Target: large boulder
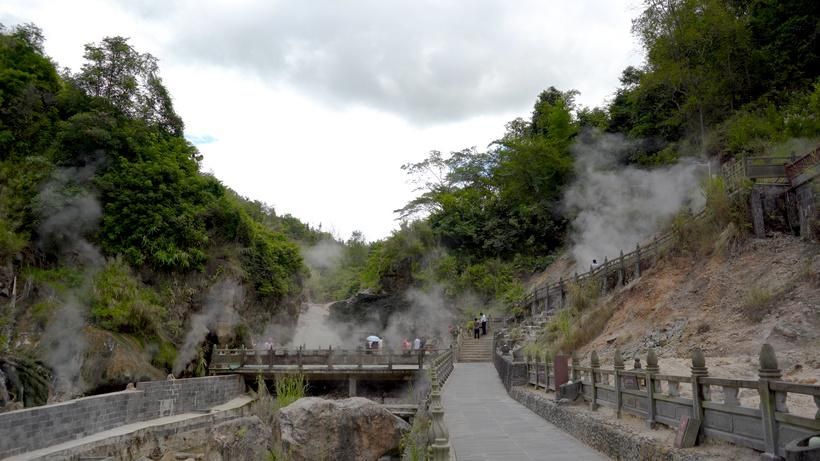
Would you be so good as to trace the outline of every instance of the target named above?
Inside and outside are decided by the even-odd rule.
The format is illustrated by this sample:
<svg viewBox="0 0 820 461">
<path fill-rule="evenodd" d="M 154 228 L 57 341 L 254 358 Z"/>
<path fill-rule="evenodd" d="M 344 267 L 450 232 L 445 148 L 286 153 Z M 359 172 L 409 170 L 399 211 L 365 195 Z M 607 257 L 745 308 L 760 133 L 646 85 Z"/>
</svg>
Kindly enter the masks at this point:
<svg viewBox="0 0 820 461">
<path fill-rule="evenodd" d="M 374 461 L 387 454 L 397 453 L 402 434 L 411 428 L 408 424 L 371 400 L 357 397 L 339 400 L 329 400 L 307 396 L 281 409 L 274 424 L 274 439 L 279 451 L 290 460 L 295 461 L 337 460 L 366 461 L 370 460 Z"/>
</svg>

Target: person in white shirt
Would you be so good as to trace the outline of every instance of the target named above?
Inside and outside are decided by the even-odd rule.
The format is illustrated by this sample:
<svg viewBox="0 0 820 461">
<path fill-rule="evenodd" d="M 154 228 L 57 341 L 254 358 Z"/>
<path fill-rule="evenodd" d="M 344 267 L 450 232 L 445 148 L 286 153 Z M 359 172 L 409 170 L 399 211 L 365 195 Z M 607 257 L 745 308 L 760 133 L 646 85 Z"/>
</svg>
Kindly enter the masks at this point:
<svg viewBox="0 0 820 461">
<path fill-rule="evenodd" d="M 487 317 L 485 314 L 481 313 L 480 322 L 481 320 L 482 336 L 487 334 Z"/>
<path fill-rule="evenodd" d="M 421 341 L 419 337 L 416 337 L 413 343 L 413 349 L 417 351 L 421 349 Z"/>
</svg>

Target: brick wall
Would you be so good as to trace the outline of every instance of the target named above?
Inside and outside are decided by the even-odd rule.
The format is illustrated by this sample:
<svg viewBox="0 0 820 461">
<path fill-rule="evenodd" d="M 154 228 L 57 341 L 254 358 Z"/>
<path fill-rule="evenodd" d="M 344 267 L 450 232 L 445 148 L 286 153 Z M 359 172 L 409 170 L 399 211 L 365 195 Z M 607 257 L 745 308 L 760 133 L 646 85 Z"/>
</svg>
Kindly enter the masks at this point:
<svg viewBox="0 0 820 461">
<path fill-rule="evenodd" d="M 137 389 L 82 398 L 60 403 L 0 414 L 0 459 L 16 454 L 61 443 L 127 424 L 208 408 L 225 402 L 245 392 L 244 380 L 238 375 L 223 376 L 137 383 Z"/>
</svg>

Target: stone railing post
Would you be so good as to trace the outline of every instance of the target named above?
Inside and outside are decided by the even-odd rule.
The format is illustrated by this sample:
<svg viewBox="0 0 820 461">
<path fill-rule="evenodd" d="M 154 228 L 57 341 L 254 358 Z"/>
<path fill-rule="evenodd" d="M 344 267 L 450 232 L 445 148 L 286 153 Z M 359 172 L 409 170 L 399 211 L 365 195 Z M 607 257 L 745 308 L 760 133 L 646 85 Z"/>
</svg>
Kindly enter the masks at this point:
<svg viewBox="0 0 820 461">
<path fill-rule="evenodd" d="M 775 418 L 778 411 L 788 411 L 785 407 L 785 393 L 777 393 L 770 388 L 770 382 L 780 380 L 782 376 L 773 347 L 769 344 L 763 344 L 759 356 L 759 379 L 758 384 L 765 450 L 761 456 L 762 460 L 782 460 L 783 458 L 778 455 L 779 447 L 777 422 Z"/>
<path fill-rule="evenodd" d="M 624 285 L 626 276 L 625 271 L 625 262 L 624 257 L 623 250 L 620 250 L 619 262 L 618 277 L 618 286 L 620 287 Z"/>
<path fill-rule="evenodd" d="M 549 392 L 549 362 L 550 358 L 548 353 L 545 351 L 543 354 L 544 364 L 543 362 L 544 368 L 544 379 L 545 393 Z"/>
<path fill-rule="evenodd" d="M 535 383 L 536 381 L 535 387 L 536 391 L 539 385 L 539 369 L 538 371 L 539 366 L 542 362 L 541 363 L 542 356 L 540 351 L 539 351 L 535 353 Z M 544 370 L 546 376 L 546 367 Z"/>
<path fill-rule="evenodd" d="M 690 369 L 691 373 L 692 396 L 693 408 L 693 419 L 697 419 L 699 425 L 703 420 L 704 412 L 702 404 L 703 400 L 708 400 L 704 394 L 702 386 L 699 381 L 700 378 L 708 376 L 708 370 L 705 364 L 705 359 L 700 349 L 694 348 L 691 354 L 692 364 Z"/>
<path fill-rule="evenodd" d="M 573 383 L 578 382 L 579 378 L 579 372 L 578 367 L 580 363 L 576 350 L 571 353 L 572 368 L 571 375 Z M 546 354 L 545 355 L 545 360 L 548 360 Z"/>
<path fill-rule="evenodd" d="M 590 358 L 590 366 L 591 370 L 590 374 L 591 384 L 591 396 L 590 409 L 594 411 L 598 409 L 597 398 L 597 392 L 596 385 L 598 369 L 600 368 L 600 364 L 598 356 L 596 351 L 592 351 Z"/>
<path fill-rule="evenodd" d="M 545 371 L 545 393 L 549 392 L 550 388 L 550 383 L 552 382 L 554 387 L 555 380 L 553 367 L 551 367 L 550 362 L 550 358 L 548 354 L 545 354 L 545 359 L 544 363 Z"/>
<path fill-rule="evenodd" d="M 392 351 L 388 351 L 388 362 L 387 367 L 388 365 L 388 370 L 392 370 L 393 368 L 393 355 Z"/>
<path fill-rule="evenodd" d="M 601 295 L 605 295 L 608 290 L 608 260 L 606 256 L 603 263 L 601 270 Z"/>
<path fill-rule="evenodd" d="M 327 365 L 328 369 L 333 369 L 333 352 L 332 345 L 328 347 L 327 361 Z"/>
<path fill-rule="evenodd" d="M 647 353 L 647 365 L 645 371 L 646 381 L 647 403 L 648 414 L 647 415 L 647 427 L 653 430 L 656 426 L 656 422 L 655 418 L 656 414 L 656 404 L 654 396 L 654 393 L 661 392 L 654 379 L 654 375 L 659 373 L 658 359 L 653 349 L 650 349 Z"/>
<path fill-rule="evenodd" d="M 622 414 L 623 399 L 622 392 L 622 377 L 621 372 L 624 371 L 625 367 L 621 352 L 619 347 L 616 347 L 614 353 L 613 359 L 614 367 L 614 382 L 616 402 L 616 414 L 617 418 L 621 418 Z"/>
<path fill-rule="evenodd" d="M 641 248 L 639 242 L 636 246 L 635 257 L 636 257 L 635 268 L 635 277 L 636 279 L 640 277 L 641 275 Z"/>
<path fill-rule="evenodd" d="M 449 435 L 444 423 L 443 417 L 444 411 L 441 402 L 441 394 L 438 376 L 435 367 L 431 367 L 431 385 L 430 402 L 431 424 L 428 433 L 428 437 L 432 442 L 428 449 L 429 459 L 432 461 L 449 461 L 450 457 Z"/>
<path fill-rule="evenodd" d="M 364 355 L 364 351 L 361 347 L 357 347 L 356 351 L 357 355 L 357 368 L 361 369 L 362 368 L 363 368 Z"/>
<path fill-rule="evenodd" d="M 298 370 L 301 372 L 303 368 L 302 357 L 302 355 L 301 350 L 302 352 L 301 345 L 298 349 L 297 347 L 297 360 Z"/>
</svg>

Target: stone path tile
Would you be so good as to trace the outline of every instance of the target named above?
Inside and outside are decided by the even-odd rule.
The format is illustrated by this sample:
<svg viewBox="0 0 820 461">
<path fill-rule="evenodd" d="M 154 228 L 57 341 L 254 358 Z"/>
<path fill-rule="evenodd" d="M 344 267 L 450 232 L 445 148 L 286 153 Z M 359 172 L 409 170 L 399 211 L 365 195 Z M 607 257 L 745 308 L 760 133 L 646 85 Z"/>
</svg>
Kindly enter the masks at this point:
<svg viewBox="0 0 820 461">
<path fill-rule="evenodd" d="M 543 419 L 508 396 L 492 363 L 457 363 L 443 390 L 442 400 L 445 410 L 445 422 L 450 435 L 450 445 L 454 448 L 459 461 L 513 461 L 566 460 L 579 461 L 608 459 L 603 455 Z"/>
</svg>

